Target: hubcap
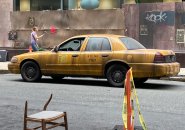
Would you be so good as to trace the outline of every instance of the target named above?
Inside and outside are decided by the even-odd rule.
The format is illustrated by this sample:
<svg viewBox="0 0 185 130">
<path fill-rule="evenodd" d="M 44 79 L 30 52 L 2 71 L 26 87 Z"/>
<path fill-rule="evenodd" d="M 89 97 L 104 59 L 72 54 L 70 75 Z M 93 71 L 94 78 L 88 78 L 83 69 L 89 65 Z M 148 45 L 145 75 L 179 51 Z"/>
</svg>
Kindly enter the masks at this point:
<svg viewBox="0 0 185 130">
<path fill-rule="evenodd" d="M 31 67 L 26 68 L 26 76 L 30 79 L 31 79 L 35 76 L 36 72 L 35 68 L 30 66 Z"/>
<path fill-rule="evenodd" d="M 114 73 L 113 71 L 112 77 L 113 81 L 117 83 L 119 83 L 123 81 L 124 77 L 123 78 L 123 73 L 120 71 L 115 71 Z"/>
</svg>

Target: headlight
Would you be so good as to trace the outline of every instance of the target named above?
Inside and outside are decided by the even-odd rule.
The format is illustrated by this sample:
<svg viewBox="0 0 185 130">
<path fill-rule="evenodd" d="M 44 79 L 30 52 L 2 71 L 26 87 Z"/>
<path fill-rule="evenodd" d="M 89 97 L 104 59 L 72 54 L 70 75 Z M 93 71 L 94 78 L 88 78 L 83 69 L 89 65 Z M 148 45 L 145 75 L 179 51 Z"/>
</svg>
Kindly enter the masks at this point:
<svg viewBox="0 0 185 130">
<path fill-rule="evenodd" d="M 18 58 L 16 57 L 12 57 L 11 62 L 12 63 L 17 63 L 18 62 Z"/>
</svg>

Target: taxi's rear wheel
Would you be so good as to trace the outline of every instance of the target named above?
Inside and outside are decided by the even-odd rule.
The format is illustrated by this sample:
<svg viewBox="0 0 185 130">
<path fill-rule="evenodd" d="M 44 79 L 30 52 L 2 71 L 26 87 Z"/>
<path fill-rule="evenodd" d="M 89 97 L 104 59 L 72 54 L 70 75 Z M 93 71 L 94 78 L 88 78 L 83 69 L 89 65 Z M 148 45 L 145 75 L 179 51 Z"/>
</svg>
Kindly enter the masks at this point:
<svg viewBox="0 0 185 130">
<path fill-rule="evenodd" d="M 41 74 L 39 66 L 34 62 L 32 61 L 28 61 L 24 63 L 21 68 L 21 75 L 24 81 L 31 82 L 37 81 L 41 79 Z"/>
<path fill-rule="evenodd" d="M 113 65 L 108 68 L 106 75 L 108 81 L 110 85 L 117 87 L 124 87 L 124 81 L 126 76 L 127 68 L 125 66 L 121 65 L 117 64 L 119 65 Z"/>
</svg>

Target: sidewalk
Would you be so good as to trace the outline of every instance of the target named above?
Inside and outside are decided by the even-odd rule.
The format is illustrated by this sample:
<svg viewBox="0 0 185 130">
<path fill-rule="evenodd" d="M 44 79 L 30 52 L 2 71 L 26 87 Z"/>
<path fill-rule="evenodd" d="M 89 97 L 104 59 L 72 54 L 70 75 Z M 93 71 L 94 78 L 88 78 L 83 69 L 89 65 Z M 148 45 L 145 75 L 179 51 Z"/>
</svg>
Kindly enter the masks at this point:
<svg viewBox="0 0 185 130">
<path fill-rule="evenodd" d="M 179 74 L 177 76 L 165 78 L 168 80 L 176 81 L 180 81 L 185 82 L 185 68 L 181 68 Z"/>
<path fill-rule="evenodd" d="M 9 73 L 8 68 L 8 63 L 10 62 L 0 62 L 0 74 L 5 74 Z"/>
<path fill-rule="evenodd" d="M 165 77 L 161 79 L 167 80 L 180 81 L 181 81 L 185 82 L 185 68 L 181 68 L 179 74 L 177 76 L 171 77 L 166 77 L 168 78 Z M 0 74 L 5 74 L 10 73 L 8 70 L 8 63 L 10 62 L 0 62 Z"/>
</svg>

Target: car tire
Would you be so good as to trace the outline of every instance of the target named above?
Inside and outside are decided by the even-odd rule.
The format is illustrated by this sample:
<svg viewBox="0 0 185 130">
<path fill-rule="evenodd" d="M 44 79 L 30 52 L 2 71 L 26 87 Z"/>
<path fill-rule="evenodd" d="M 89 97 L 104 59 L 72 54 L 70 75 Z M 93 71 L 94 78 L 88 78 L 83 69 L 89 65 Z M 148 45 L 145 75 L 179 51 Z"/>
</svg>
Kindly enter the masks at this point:
<svg viewBox="0 0 185 130">
<path fill-rule="evenodd" d="M 59 81 L 65 77 L 61 75 L 52 75 L 51 78 L 56 81 Z"/>
<path fill-rule="evenodd" d="M 106 73 L 106 76 L 108 81 L 111 86 L 118 87 L 124 87 L 124 83 L 126 75 L 127 70 L 128 70 L 125 66 L 121 65 L 113 65 L 109 67 Z"/>
<path fill-rule="evenodd" d="M 28 82 L 32 82 L 40 80 L 42 75 L 41 74 L 40 68 L 39 67 L 35 62 L 31 61 L 28 61 L 24 63 L 21 68 L 21 75 L 24 81 Z"/>
</svg>

